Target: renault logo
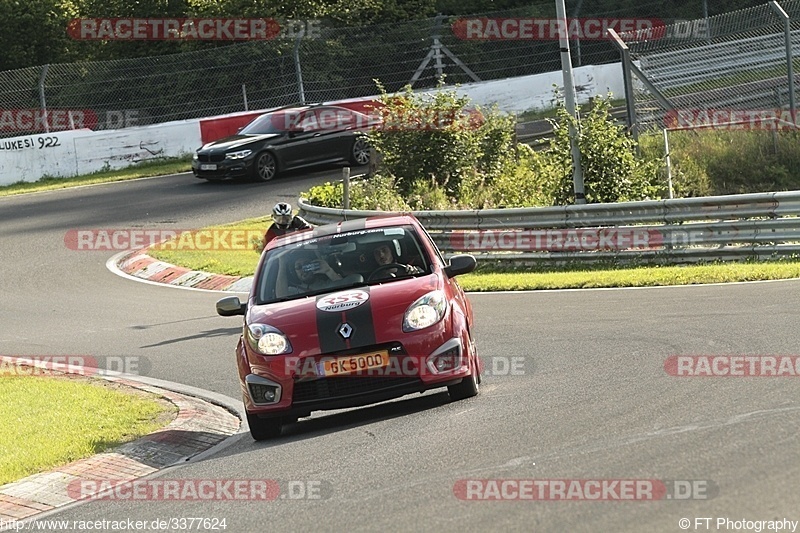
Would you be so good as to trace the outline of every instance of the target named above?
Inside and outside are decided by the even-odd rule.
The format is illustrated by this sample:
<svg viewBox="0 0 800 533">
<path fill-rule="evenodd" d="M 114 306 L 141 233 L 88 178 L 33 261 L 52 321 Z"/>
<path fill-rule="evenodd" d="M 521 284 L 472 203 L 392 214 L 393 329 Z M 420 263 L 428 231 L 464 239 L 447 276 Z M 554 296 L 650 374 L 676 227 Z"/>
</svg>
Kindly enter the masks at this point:
<svg viewBox="0 0 800 533">
<path fill-rule="evenodd" d="M 351 337 L 353 330 L 352 326 L 345 322 L 339 327 L 338 332 L 344 339 L 348 339 Z"/>
</svg>

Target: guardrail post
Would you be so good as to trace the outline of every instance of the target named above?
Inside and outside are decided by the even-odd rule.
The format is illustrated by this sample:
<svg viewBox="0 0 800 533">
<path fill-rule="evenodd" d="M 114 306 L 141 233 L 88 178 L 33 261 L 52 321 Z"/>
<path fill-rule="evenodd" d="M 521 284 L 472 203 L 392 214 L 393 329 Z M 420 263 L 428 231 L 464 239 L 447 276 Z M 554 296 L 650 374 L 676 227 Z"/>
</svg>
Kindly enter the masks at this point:
<svg viewBox="0 0 800 533">
<path fill-rule="evenodd" d="M 343 167 L 343 209 L 347 210 L 350 209 L 350 167 Z"/>
</svg>

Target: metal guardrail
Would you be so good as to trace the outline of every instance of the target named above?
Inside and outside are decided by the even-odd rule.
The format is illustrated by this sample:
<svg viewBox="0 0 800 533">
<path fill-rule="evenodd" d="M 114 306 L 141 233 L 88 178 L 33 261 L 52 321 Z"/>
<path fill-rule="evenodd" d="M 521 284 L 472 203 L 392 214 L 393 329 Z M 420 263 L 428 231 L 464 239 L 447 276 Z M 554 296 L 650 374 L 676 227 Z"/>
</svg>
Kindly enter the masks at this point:
<svg viewBox="0 0 800 533">
<path fill-rule="evenodd" d="M 449 255 L 468 252 L 483 260 L 535 261 L 596 261 L 688 263 L 692 262 L 787 256 L 800 253 L 800 191 L 779 192 L 607 204 L 574 205 L 557 207 L 411 212 L 428 230 L 442 251 Z M 345 210 L 312 206 L 302 197 L 299 202 L 301 216 L 316 225 L 348 219 L 387 215 L 385 211 Z"/>
</svg>

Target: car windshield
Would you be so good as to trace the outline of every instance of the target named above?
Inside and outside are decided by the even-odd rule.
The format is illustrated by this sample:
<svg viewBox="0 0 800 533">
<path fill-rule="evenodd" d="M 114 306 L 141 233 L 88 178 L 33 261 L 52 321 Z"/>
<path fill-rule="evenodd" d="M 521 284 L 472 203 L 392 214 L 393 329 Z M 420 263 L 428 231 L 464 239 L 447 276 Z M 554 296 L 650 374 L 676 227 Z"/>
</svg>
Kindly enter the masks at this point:
<svg viewBox="0 0 800 533">
<path fill-rule="evenodd" d="M 290 244 L 269 250 L 255 284 L 256 304 L 262 304 L 306 297 L 351 287 L 393 282 L 399 280 L 430 273 L 430 259 L 421 244 L 417 233 L 412 226 L 397 226 L 334 234 Z"/>
<path fill-rule="evenodd" d="M 269 113 L 259 117 L 244 127 L 239 133 L 243 135 L 255 135 L 279 133 L 283 133 L 289 130 L 298 120 L 298 111 L 278 111 L 280 112 Z"/>
</svg>

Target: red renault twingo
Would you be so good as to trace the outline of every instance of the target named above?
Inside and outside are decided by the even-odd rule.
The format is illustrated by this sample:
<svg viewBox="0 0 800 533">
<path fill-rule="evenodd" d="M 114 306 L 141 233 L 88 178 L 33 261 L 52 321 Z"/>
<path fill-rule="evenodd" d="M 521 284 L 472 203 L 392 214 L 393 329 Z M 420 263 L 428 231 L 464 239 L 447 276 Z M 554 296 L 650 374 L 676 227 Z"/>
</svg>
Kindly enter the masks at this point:
<svg viewBox="0 0 800 533">
<path fill-rule="evenodd" d="M 247 303 L 241 303 L 237 297 L 224 298 L 217 303 L 217 312 L 223 316 L 244 315 L 244 327 L 235 352 L 250 431 L 256 441 L 279 436 L 283 426 L 316 411 L 360 406 L 445 386 L 454 401 L 478 395 L 481 367 L 472 335 L 473 309 L 454 277 L 472 271 L 477 263 L 472 255 L 453 256 L 447 264 L 424 228 L 412 215 L 362 219 L 327 225 L 272 240 L 261 256 Z"/>
</svg>

